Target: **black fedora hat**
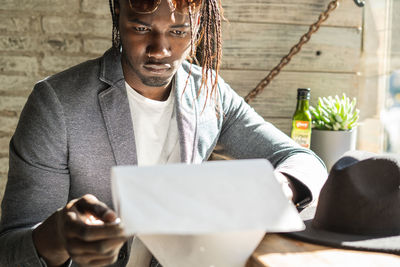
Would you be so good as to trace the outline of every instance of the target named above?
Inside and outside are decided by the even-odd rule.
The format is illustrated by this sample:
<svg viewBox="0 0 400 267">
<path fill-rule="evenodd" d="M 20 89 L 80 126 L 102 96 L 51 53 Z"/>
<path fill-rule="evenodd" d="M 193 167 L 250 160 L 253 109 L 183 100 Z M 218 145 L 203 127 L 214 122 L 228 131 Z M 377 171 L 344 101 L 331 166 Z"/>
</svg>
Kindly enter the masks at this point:
<svg viewBox="0 0 400 267">
<path fill-rule="evenodd" d="M 378 155 L 367 152 L 354 151 L 346 154 L 334 164 L 320 194 L 317 207 L 308 207 L 299 213 L 307 228 L 303 231 L 287 234 L 294 238 L 313 243 L 336 247 L 360 250 L 375 251 L 400 254 L 400 155 Z"/>
</svg>

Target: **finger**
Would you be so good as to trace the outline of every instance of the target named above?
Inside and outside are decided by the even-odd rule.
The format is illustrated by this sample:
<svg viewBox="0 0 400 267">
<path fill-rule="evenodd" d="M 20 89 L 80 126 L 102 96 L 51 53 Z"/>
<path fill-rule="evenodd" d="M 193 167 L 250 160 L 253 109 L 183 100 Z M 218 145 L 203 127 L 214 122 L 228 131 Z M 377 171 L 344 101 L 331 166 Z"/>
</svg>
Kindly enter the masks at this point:
<svg viewBox="0 0 400 267">
<path fill-rule="evenodd" d="M 293 193 L 292 189 L 291 189 L 289 184 L 282 184 L 282 189 L 284 194 L 288 200 L 292 200 L 293 198 Z"/>
<path fill-rule="evenodd" d="M 75 203 L 80 199 L 74 199 L 70 201 L 70 203 L 69 201 L 65 207 L 66 209 L 70 209 L 74 204 L 75 206 Z"/>
<path fill-rule="evenodd" d="M 292 200 L 293 196 L 293 192 L 290 186 L 290 182 L 288 178 L 285 175 L 278 171 L 275 171 L 274 173 L 277 180 L 281 185 L 282 189 L 283 192 L 287 199 Z"/>
<path fill-rule="evenodd" d="M 80 266 L 106 266 L 110 265 L 116 261 L 118 257 L 118 253 L 116 254 L 108 257 L 102 258 L 98 258 L 95 256 L 89 254 L 85 255 L 81 255 L 76 257 L 71 257 L 73 261 L 77 263 Z"/>
<path fill-rule="evenodd" d="M 118 258 L 119 249 L 115 251 L 113 251 L 106 255 L 101 255 L 88 253 L 84 254 L 71 256 L 72 260 L 77 263 L 78 263 L 79 266 L 104 266 L 109 265 L 115 262 Z"/>
<path fill-rule="evenodd" d="M 123 245 L 126 240 L 125 238 L 119 238 L 102 240 L 98 241 L 86 242 L 76 238 L 72 238 L 68 240 L 67 247 L 68 252 L 72 255 L 87 254 L 87 253 L 103 255 L 107 255 L 112 251 L 118 249 Z"/>
<path fill-rule="evenodd" d="M 78 211 L 84 214 L 89 213 L 93 215 L 103 221 L 107 223 L 108 222 L 114 222 L 117 218 L 117 216 L 115 212 L 108 207 L 102 202 L 98 200 L 95 196 L 89 194 L 84 196 L 74 203 Z"/>
<path fill-rule="evenodd" d="M 71 211 L 66 214 L 67 217 L 65 235 L 69 238 L 77 238 L 86 241 L 95 241 L 105 239 L 111 239 L 115 238 L 124 237 L 124 231 L 121 224 L 111 224 L 93 225 L 89 225 L 83 222 L 78 216 L 76 212 Z"/>
</svg>

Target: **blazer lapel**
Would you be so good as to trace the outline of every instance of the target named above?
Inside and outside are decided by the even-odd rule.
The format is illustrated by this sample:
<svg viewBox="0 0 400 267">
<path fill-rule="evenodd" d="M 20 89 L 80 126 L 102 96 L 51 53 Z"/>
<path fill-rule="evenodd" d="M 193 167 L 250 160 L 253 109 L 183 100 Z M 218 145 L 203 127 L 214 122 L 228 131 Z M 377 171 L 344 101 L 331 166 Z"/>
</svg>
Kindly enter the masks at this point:
<svg viewBox="0 0 400 267">
<path fill-rule="evenodd" d="M 123 76 L 119 53 L 117 55 L 115 50 L 108 50 L 104 56 L 101 65 L 100 81 L 101 80 L 111 85 L 109 88 L 99 93 L 98 97 L 102 113 L 115 159 L 117 165 L 137 165 L 137 157 L 135 141 L 131 116 L 128 100 L 125 87 L 125 81 Z"/>
<path fill-rule="evenodd" d="M 188 80 L 188 73 L 182 65 L 178 70 L 175 77 L 175 92 L 176 114 L 179 136 L 179 140 L 181 156 L 181 161 L 185 163 L 200 163 L 202 160 L 196 157 L 197 139 L 197 118 L 198 110 L 194 86 L 193 78 L 191 76 Z"/>
<path fill-rule="evenodd" d="M 101 65 L 100 80 L 109 84 L 110 87 L 99 94 L 99 101 L 103 115 L 112 148 L 117 165 L 137 164 L 137 155 L 133 128 L 128 99 L 126 94 L 125 83 L 120 60 L 120 53 L 112 49 L 105 53 Z M 188 77 L 188 63 L 178 69 L 175 78 L 175 105 L 178 129 L 181 158 L 181 162 L 188 163 L 201 163 L 202 159 L 196 156 L 197 142 L 197 133 L 198 109 L 193 77 Z"/>
</svg>

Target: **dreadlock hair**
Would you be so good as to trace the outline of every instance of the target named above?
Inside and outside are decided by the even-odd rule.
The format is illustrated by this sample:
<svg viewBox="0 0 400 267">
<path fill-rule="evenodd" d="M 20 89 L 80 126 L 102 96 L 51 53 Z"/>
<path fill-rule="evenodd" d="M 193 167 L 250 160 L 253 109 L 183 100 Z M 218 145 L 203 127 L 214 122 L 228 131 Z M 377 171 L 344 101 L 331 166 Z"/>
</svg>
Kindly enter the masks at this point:
<svg viewBox="0 0 400 267">
<path fill-rule="evenodd" d="M 119 50 L 121 46 L 120 33 L 119 34 L 118 19 L 119 21 L 118 17 L 115 12 L 115 0 L 109 0 L 109 5 L 112 18 L 112 43 L 113 47 Z M 120 0 L 116 0 L 118 1 Z"/>
<path fill-rule="evenodd" d="M 202 80 L 199 93 L 205 88 L 206 99 L 204 105 L 205 106 L 210 95 L 211 96 L 218 97 L 217 84 L 218 86 L 218 78 L 222 54 L 222 39 L 221 22 L 224 17 L 220 0 L 203 0 L 203 5 L 200 12 L 201 19 L 200 26 L 198 33 L 199 37 L 195 46 L 201 50 L 196 53 L 200 60 L 199 64 L 202 68 Z M 211 88 L 208 88 L 208 84 L 207 82 L 210 77 L 211 83 Z M 214 68 L 215 75 L 211 72 Z"/>
<path fill-rule="evenodd" d="M 211 95 L 218 99 L 217 84 L 218 86 L 218 76 L 221 62 L 222 52 L 222 38 L 221 23 L 224 18 L 222 9 L 221 0 L 203 0 L 200 10 L 200 24 L 196 33 L 197 23 L 194 21 L 196 13 L 192 12 L 190 0 L 186 0 L 189 6 L 188 12 L 190 22 L 191 40 L 191 50 L 189 60 L 191 64 L 189 74 L 190 77 L 193 61 L 202 67 L 202 79 L 200 88 L 198 92 L 198 97 L 205 88 L 205 98 L 204 109 L 208 99 Z M 136 1 L 134 0 L 109 0 L 109 4 L 112 17 L 113 26 L 112 35 L 112 45 L 119 50 L 121 45 L 118 23 L 118 18 L 115 12 L 115 1 Z M 211 82 L 211 88 L 209 88 L 209 79 Z M 186 79 L 186 86 L 187 84 L 189 79 Z M 213 75 L 213 69 L 215 72 Z"/>
</svg>

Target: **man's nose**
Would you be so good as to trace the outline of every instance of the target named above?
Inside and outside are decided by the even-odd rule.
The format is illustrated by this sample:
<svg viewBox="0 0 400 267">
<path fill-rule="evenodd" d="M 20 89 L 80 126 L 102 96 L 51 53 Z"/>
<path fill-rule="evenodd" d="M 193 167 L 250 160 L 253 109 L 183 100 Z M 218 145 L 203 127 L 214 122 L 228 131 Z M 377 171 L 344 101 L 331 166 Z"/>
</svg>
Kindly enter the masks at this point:
<svg viewBox="0 0 400 267">
<path fill-rule="evenodd" d="M 153 33 L 151 37 L 151 41 L 147 49 L 147 53 L 149 57 L 154 57 L 152 58 L 160 59 L 171 56 L 171 48 L 168 39 L 163 34 L 159 33 Z"/>
</svg>

